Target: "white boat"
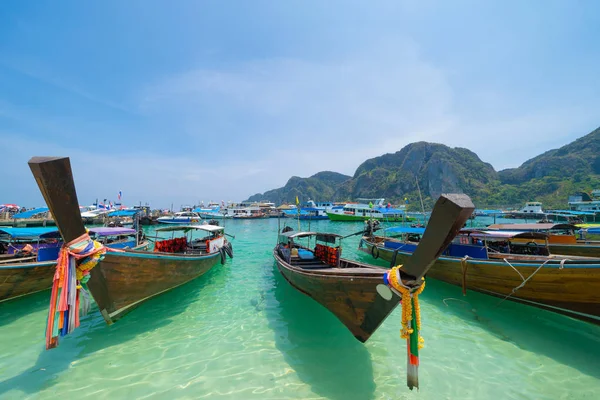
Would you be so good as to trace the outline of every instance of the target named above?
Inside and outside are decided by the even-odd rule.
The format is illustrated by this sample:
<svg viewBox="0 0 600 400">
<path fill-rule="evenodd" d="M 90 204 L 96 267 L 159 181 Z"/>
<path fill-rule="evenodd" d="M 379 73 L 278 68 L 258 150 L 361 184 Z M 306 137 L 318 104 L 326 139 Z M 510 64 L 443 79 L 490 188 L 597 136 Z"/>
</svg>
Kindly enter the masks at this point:
<svg viewBox="0 0 600 400">
<path fill-rule="evenodd" d="M 292 209 L 282 210 L 283 216 L 290 218 L 297 218 L 301 220 L 312 220 L 329 219 L 327 212 L 331 212 L 335 204 L 331 202 L 320 202 L 316 203 L 312 200 L 308 200 L 307 202 L 303 204 L 299 209 L 295 207 Z"/>
<path fill-rule="evenodd" d="M 570 211 L 583 212 L 587 212 L 600 213 L 600 190 L 593 190 L 590 195 L 586 193 L 580 193 L 573 196 L 569 196 L 568 202 Z"/>
<path fill-rule="evenodd" d="M 233 209 L 233 219 L 249 219 L 268 218 L 267 214 L 259 207 L 245 207 L 243 208 Z"/>
<path fill-rule="evenodd" d="M 229 218 L 244 219 L 264 218 L 268 216 L 268 212 L 272 209 L 275 210 L 273 203 L 258 203 L 243 202 L 239 203 L 229 203 L 226 207 L 218 206 L 212 209 L 204 209 L 198 213 L 205 219 L 225 219 Z"/>
<path fill-rule="evenodd" d="M 545 214 L 542 208 L 542 203 L 540 202 L 527 202 L 524 207 L 519 210 L 520 213 L 529 214 Z"/>
<path fill-rule="evenodd" d="M 544 219 L 547 217 L 547 213 L 543 211 L 541 202 L 527 202 L 524 207 L 517 211 L 509 212 L 504 215 L 505 218 L 528 219 Z"/>
<path fill-rule="evenodd" d="M 192 224 L 201 222 L 202 218 L 198 213 L 194 212 L 186 211 L 178 212 L 171 216 L 165 216 L 157 218 L 157 222 L 165 224 Z"/>
<path fill-rule="evenodd" d="M 106 215 L 106 214 L 114 210 L 103 208 L 98 208 L 94 206 L 90 206 L 86 207 L 80 207 L 81 214 L 82 220 L 83 218 L 84 223 L 90 224 L 94 224 L 103 223 L 103 219 Z"/>
<path fill-rule="evenodd" d="M 382 220 L 393 222 L 413 222 L 415 218 L 406 214 L 406 205 L 397 206 L 397 208 L 391 207 L 391 203 L 386 205 L 383 198 L 377 199 L 357 199 L 363 203 L 349 203 L 343 206 L 336 206 L 326 213 L 330 220 L 335 221 L 363 221 L 371 219 Z"/>
</svg>

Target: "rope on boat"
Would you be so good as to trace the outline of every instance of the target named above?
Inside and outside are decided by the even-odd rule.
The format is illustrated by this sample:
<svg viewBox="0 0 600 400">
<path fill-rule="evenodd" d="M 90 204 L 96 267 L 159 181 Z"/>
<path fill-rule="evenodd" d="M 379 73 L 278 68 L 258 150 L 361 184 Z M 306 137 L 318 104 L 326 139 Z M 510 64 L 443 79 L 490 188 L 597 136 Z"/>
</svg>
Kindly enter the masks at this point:
<svg viewBox="0 0 600 400">
<path fill-rule="evenodd" d="M 108 249 L 99 242 L 92 240 L 87 232 L 72 241 L 63 245 L 60 250 L 53 281 L 46 332 L 46 350 L 58 346 L 58 336 L 65 336 L 71 332 L 80 325 L 79 313 L 81 307 L 82 313 L 84 316 L 89 308 L 89 295 L 82 285 L 88 282 L 91 270 L 103 259 L 106 251 L 123 251 L 114 249 Z"/>
<path fill-rule="evenodd" d="M 402 281 L 400 273 L 402 265 L 391 267 L 390 271 L 384 274 L 384 283 L 390 287 L 401 296 L 402 315 L 400 337 L 407 340 L 407 384 L 409 388 L 418 387 L 418 379 L 419 349 L 424 348 L 424 340 L 420 334 L 421 330 L 421 316 L 418 295 L 425 289 L 425 281 L 423 277 L 420 285 L 412 287 L 405 285 Z"/>
<path fill-rule="evenodd" d="M 526 283 L 543 267 L 549 262 L 555 258 L 553 256 L 549 256 L 549 258 L 540 265 L 529 277 L 525 278 L 505 257 L 503 261 L 507 263 L 514 271 L 518 273 L 522 280 L 521 284 L 512 289 L 511 293 L 510 293 L 497 304 L 499 305 L 513 295 L 520 289 L 525 286 Z M 564 268 L 564 263 L 569 259 L 563 259 L 560 262 L 559 270 Z"/>
<path fill-rule="evenodd" d="M 449 306 L 447 302 L 448 301 L 453 300 L 455 301 L 464 303 L 470 305 L 470 303 L 464 300 L 453 298 L 445 298 L 444 300 L 443 298 L 443 302 L 448 308 Z"/>
<path fill-rule="evenodd" d="M 462 288 L 463 296 L 466 296 L 466 277 L 468 266 L 468 261 L 469 257 L 470 256 L 466 255 L 461 259 L 462 273 Z"/>
</svg>

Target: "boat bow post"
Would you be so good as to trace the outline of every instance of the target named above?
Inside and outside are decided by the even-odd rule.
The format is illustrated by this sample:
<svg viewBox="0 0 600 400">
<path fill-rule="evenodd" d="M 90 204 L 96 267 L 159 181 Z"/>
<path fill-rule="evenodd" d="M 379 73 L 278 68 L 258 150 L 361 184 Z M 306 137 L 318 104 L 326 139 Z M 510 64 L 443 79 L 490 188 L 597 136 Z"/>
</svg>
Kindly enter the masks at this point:
<svg viewBox="0 0 600 400">
<path fill-rule="evenodd" d="M 101 273 L 95 273 L 93 268 L 103 257 L 105 250 L 103 246 L 91 240 L 87 234 L 81 215 L 69 158 L 65 157 L 33 157 L 28 163 L 40 190 L 63 238 L 64 242 L 58 261 L 52 289 L 46 334 L 46 350 L 58 346 L 58 336 L 64 336 L 79 326 L 79 309 L 81 305 L 86 310 L 85 302 L 88 296 L 81 285 L 87 282 L 89 287 L 100 284 L 104 284 Z M 82 259 L 78 263 L 75 259 Z"/>
<path fill-rule="evenodd" d="M 79 207 L 70 161 L 68 157 L 33 157 L 28 163 L 38 186 L 62 236 L 65 243 L 69 242 L 77 238 L 86 233 Z"/>
<path fill-rule="evenodd" d="M 422 239 L 410 259 L 402 266 L 391 265 L 391 270 L 384 275 L 384 284 L 378 285 L 377 291 L 385 299 L 390 301 L 393 297 L 390 290 L 402 298 L 402 326 L 401 337 L 407 339 L 407 385 L 409 389 L 418 388 L 418 351 L 423 339 L 420 336 L 420 313 L 418 299 L 418 294 L 422 292 L 425 284 L 424 276 L 441 254 L 452 241 L 474 211 L 474 206 L 470 198 L 464 194 L 444 194 L 437 200 Z M 392 260 L 395 261 L 397 252 Z"/>
</svg>

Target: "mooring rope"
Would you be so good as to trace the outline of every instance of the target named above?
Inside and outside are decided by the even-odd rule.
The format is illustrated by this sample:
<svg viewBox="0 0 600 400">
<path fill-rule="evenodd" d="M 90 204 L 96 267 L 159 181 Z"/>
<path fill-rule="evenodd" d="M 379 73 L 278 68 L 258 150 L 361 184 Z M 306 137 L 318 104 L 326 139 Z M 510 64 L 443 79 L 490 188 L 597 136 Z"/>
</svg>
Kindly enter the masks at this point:
<svg viewBox="0 0 600 400">
<path fill-rule="evenodd" d="M 513 295 L 520 289 L 525 286 L 526 283 L 536 275 L 538 271 L 542 269 L 547 263 L 553 260 L 553 258 L 551 255 L 547 260 L 542 263 L 529 277 L 525 278 L 505 257 L 503 260 L 505 262 L 521 277 L 522 281 L 519 285 L 512 289 L 511 293 L 510 293 L 497 304 L 499 305 Z M 564 262 L 568 260 L 567 259 L 561 260 L 560 267 L 561 270 L 564 266 Z"/>
<path fill-rule="evenodd" d="M 464 296 L 466 296 L 466 277 L 468 266 L 468 261 L 469 257 L 470 256 L 466 255 L 461 259 L 462 273 L 462 291 Z"/>
</svg>

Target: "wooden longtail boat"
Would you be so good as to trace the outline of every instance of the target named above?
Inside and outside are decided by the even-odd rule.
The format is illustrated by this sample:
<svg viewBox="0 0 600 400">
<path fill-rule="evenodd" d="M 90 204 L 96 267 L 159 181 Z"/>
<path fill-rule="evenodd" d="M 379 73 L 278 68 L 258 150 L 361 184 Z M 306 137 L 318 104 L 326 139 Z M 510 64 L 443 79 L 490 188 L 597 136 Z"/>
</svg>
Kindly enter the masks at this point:
<svg viewBox="0 0 600 400">
<path fill-rule="evenodd" d="M 546 309 L 571 316 L 575 318 L 600 324 L 600 259 L 574 256 L 549 255 L 548 249 L 541 244 L 547 239 L 547 235 L 540 232 L 484 232 L 472 231 L 460 235 L 437 260 L 428 273 L 429 277 L 463 287 L 463 294 L 469 289 Z M 419 243 L 391 237 L 370 235 L 362 238 L 359 248 L 375 258 L 381 258 L 392 263 L 401 263 L 411 257 L 413 250 Z M 490 245 L 492 241 L 507 243 L 510 249 L 521 254 L 496 252 L 500 247 Z M 413 231 L 410 235 L 419 235 Z"/>
<path fill-rule="evenodd" d="M 504 230 L 517 231 L 524 231 L 543 232 L 548 234 L 547 241 L 548 250 L 553 254 L 593 257 L 600 258 L 600 241 L 592 241 L 584 239 L 585 229 L 581 231 L 581 235 L 576 234 L 581 230 L 576 225 L 569 224 L 537 223 L 539 224 L 494 224 L 489 226 L 488 229 L 506 231 Z"/>
<path fill-rule="evenodd" d="M 111 324 L 144 301 L 199 277 L 208 271 L 222 259 L 224 248 L 231 250 L 231 245 L 225 240 L 222 227 L 204 226 L 193 226 L 210 234 L 201 240 L 202 246 L 198 246 L 198 242 L 188 242 L 186 237 L 156 243 L 164 250 L 160 252 L 149 252 L 128 250 L 121 252 L 107 252 L 103 260 L 91 270 L 91 276 L 87 284 L 89 290 L 106 322 Z M 80 213 L 69 158 L 34 157 L 29 161 L 29 165 L 47 204 L 56 220 L 58 228 L 65 242 L 69 243 L 85 233 Z"/>
<path fill-rule="evenodd" d="M 289 231 L 280 234 L 278 242 L 273 253 L 278 269 L 284 278 L 297 290 L 309 296 L 329 310 L 346 326 L 359 341 L 365 342 L 398 304 L 399 298 L 395 292 L 388 292 L 387 299 L 378 293 L 381 288 L 386 269 L 346 259 L 341 258 L 340 236 L 332 233 L 298 232 Z M 468 219 L 474 208 L 469 198 L 464 195 L 443 195 L 437 202 L 431 217 L 430 223 L 421 243 L 413 256 L 405 260 L 402 270 L 402 280 L 406 283 L 419 281 Z M 314 247 L 304 246 L 298 241 L 303 238 L 313 238 L 325 244 L 315 243 Z"/>
<path fill-rule="evenodd" d="M 30 244 L 34 249 L 31 255 L 24 255 L 22 250 L 16 254 L 0 254 L 0 302 L 14 299 L 48 289 L 52 286 L 58 252 L 62 243 L 56 240 L 61 238 L 57 228 L 0 228 L 0 236 L 8 236 L 19 239 L 18 244 L 12 243 L 11 247 L 21 249 L 24 243 Z M 93 228 L 89 231 L 101 240 L 107 241 L 106 246 L 113 248 L 120 248 L 131 247 L 138 250 L 146 249 L 150 246 L 147 240 L 139 241 L 135 230 L 122 228 Z M 31 237 L 35 232 L 39 232 L 38 237 Z"/>
</svg>

